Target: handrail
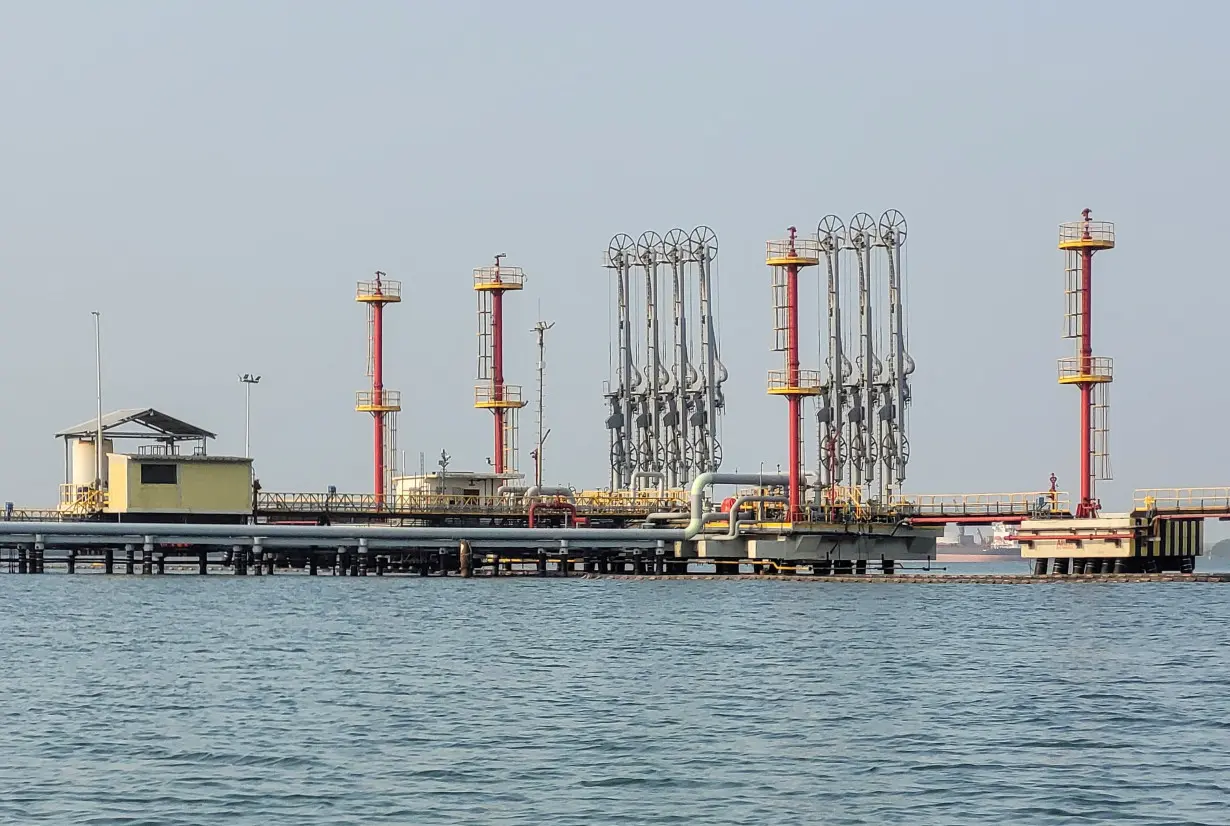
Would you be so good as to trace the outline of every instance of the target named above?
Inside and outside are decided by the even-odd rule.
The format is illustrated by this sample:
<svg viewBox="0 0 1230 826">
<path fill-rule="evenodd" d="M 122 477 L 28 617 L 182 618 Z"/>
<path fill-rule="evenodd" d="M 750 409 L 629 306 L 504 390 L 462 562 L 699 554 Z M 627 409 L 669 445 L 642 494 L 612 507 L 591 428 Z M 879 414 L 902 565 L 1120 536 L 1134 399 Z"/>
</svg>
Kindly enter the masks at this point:
<svg viewBox="0 0 1230 826">
<path fill-rule="evenodd" d="M 1070 356 L 1057 359 L 1059 382 L 1070 381 L 1088 376 L 1096 377 L 1109 380 L 1113 378 L 1113 359 L 1106 357 L 1095 357 Z"/>
<path fill-rule="evenodd" d="M 495 385 L 491 382 L 475 385 L 475 404 L 486 404 L 498 402 L 504 402 L 510 404 L 522 404 L 522 385 L 504 384 L 498 393 Z"/>
<path fill-rule="evenodd" d="M 401 407 L 401 392 L 397 390 L 381 389 L 380 394 L 380 400 L 377 404 L 375 391 L 369 390 L 356 391 L 356 407 Z"/>
<path fill-rule="evenodd" d="M 75 485 L 70 483 L 60 485 L 60 511 L 70 513 L 83 515 L 102 512 L 106 509 L 109 499 L 106 491 L 90 486 Z"/>
<path fill-rule="evenodd" d="M 357 282 L 356 298 L 380 296 L 393 299 L 400 299 L 402 292 L 402 285 L 400 281 L 383 279 L 378 282 L 374 280 Z"/>
<path fill-rule="evenodd" d="M 1030 515 L 1042 509 L 1053 513 L 1070 511 L 1070 500 L 1067 492 L 1047 491 L 959 494 L 912 494 L 895 496 L 889 501 L 891 505 L 921 516 L 1015 516 Z"/>
<path fill-rule="evenodd" d="M 1192 487 L 1188 488 L 1161 488 L 1139 489 L 1134 492 L 1133 505 L 1135 510 L 1160 512 L 1225 513 L 1230 515 L 1230 487 Z"/>
<path fill-rule="evenodd" d="M 501 266 L 498 269 L 492 265 L 473 269 L 474 285 L 486 285 L 498 283 L 507 285 L 510 287 L 523 286 L 525 282 L 525 275 L 521 267 Z M 498 282 L 496 278 L 497 270 L 499 275 Z"/>
<path fill-rule="evenodd" d="M 1086 240 L 1091 240 L 1114 243 L 1115 238 L 1114 224 L 1110 222 L 1098 221 L 1074 221 L 1060 224 L 1059 229 L 1059 240 L 1060 244 Z"/>
<path fill-rule="evenodd" d="M 766 241 L 766 263 L 770 263 L 776 260 L 793 258 L 807 260 L 820 259 L 819 240 L 812 238 L 797 237 L 793 239 L 778 239 Z"/>
<path fill-rule="evenodd" d="M 789 380 L 789 371 L 778 369 L 768 371 L 767 387 L 769 391 L 795 388 L 804 389 L 820 389 L 823 385 L 823 379 L 820 371 L 811 369 L 798 369 L 797 374 L 797 381 L 792 385 Z"/>
<path fill-rule="evenodd" d="M 399 494 L 385 497 L 381 504 L 372 493 L 359 494 L 303 492 L 261 492 L 257 496 L 257 512 L 377 513 L 392 514 L 476 513 L 523 514 L 528 513 L 528 502 L 504 496 L 491 496 L 430 493 Z M 640 515 L 658 511 L 684 508 L 687 502 L 681 496 L 629 497 L 615 495 L 577 494 L 574 500 L 579 514 Z"/>
</svg>

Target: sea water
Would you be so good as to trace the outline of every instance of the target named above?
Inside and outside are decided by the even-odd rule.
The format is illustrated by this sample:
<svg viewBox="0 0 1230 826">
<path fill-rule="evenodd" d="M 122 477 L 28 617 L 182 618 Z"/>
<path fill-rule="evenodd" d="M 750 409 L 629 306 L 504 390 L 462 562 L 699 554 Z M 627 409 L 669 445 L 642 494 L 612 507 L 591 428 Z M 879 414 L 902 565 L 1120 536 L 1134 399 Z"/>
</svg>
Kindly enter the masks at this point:
<svg viewBox="0 0 1230 826">
<path fill-rule="evenodd" d="M 1202 584 L 915 585 L 709 581 L 126 576 L 0 576 L 0 824 L 275 824 L 689 824 L 1225 824 L 1230 822 L 1230 585 Z"/>
</svg>

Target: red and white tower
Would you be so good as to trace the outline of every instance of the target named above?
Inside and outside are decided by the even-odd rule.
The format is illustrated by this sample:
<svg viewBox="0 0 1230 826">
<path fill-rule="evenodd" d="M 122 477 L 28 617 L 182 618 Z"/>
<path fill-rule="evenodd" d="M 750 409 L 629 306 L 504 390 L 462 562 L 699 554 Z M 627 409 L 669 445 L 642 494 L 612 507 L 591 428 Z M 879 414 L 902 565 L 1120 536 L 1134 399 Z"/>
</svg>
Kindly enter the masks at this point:
<svg viewBox="0 0 1230 826">
<path fill-rule="evenodd" d="M 817 266 L 821 257 L 816 239 L 798 239 L 796 227 L 788 227 L 789 237 L 784 240 L 767 241 L 766 264 L 773 268 L 773 287 L 775 350 L 785 353 L 785 370 L 769 371 L 768 394 L 786 396 L 789 405 L 788 438 L 789 489 L 788 494 L 788 520 L 793 521 L 802 517 L 802 410 L 804 397 L 820 395 L 821 383 L 818 371 L 801 369 L 799 350 L 799 273 L 803 268 Z"/>
<path fill-rule="evenodd" d="M 1078 518 L 1095 517 L 1101 507 L 1095 491 L 1095 481 L 1112 479 L 1108 446 L 1108 388 L 1113 379 L 1113 367 L 1111 358 L 1093 356 L 1092 342 L 1092 262 L 1095 252 L 1115 247 L 1114 227 L 1112 223 L 1091 221 L 1091 210 L 1084 209 L 1081 221 L 1060 224 L 1059 249 L 1066 252 L 1066 293 L 1065 338 L 1078 339 L 1078 355 L 1059 360 L 1059 383 L 1078 386 L 1080 393 L 1080 497 L 1075 514 Z"/>
<path fill-rule="evenodd" d="M 516 472 L 517 443 L 517 411 L 525 406 L 520 385 L 507 385 L 504 380 L 503 317 L 503 298 L 505 292 L 522 290 L 526 279 L 521 268 L 503 266 L 501 262 L 505 254 L 495 255 L 493 266 L 476 268 L 474 272 L 474 287 L 479 297 L 478 364 L 478 378 L 480 382 L 476 387 L 475 408 L 491 410 L 494 421 L 494 456 L 491 461 L 497 474 L 512 474 Z"/>
<path fill-rule="evenodd" d="M 372 381 L 370 390 L 358 391 L 356 399 L 356 411 L 372 415 L 374 424 L 373 447 L 374 468 L 373 489 L 377 505 L 383 505 L 392 488 L 392 479 L 396 471 L 396 421 L 400 406 L 400 392 L 386 389 L 383 383 L 383 313 L 385 305 L 401 302 L 401 282 L 385 280 L 383 272 L 376 271 L 374 280 L 358 282 L 356 300 L 367 305 L 368 333 L 368 374 Z"/>
</svg>

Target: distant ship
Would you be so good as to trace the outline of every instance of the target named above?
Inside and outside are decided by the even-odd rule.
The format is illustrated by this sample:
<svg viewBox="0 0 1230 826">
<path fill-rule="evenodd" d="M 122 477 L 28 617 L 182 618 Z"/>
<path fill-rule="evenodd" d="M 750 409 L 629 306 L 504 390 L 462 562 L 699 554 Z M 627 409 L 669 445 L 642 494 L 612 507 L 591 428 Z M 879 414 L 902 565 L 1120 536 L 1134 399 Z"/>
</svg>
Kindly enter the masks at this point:
<svg viewBox="0 0 1230 826">
<path fill-rule="evenodd" d="M 942 562 L 968 562 L 991 561 L 1022 558 L 1020 544 L 1012 538 L 1014 534 L 1013 528 L 1003 523 L 993 523 L 988 537 L 980 528 L 967 529 L 960 526 L 951 525 L 947 527 L 943 536 L 937 539 L 936 560 Z"/>
</svg>

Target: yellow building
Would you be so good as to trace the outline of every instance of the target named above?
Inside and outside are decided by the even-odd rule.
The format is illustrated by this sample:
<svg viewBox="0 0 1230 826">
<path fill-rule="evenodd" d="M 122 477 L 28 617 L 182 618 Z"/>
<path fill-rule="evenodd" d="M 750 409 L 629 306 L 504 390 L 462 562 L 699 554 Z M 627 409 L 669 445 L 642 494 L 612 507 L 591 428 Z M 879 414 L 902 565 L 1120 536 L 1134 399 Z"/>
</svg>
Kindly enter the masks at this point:
<svg viewBox="0 0 1230 826">
<path fill-rule="evenodd" d="M 136 455 L 111 453 L 108 457 L 110 467 L 105 513 L 128 514 L 245 515 L 252 512 L 251 459 L 233 457 Z"/>
<path fill-rule="evenodd" d="M 56 434 L 65 440 L 65 480 L 61 495 L 60 510 L 78 514 L 107 514 L 119 519 L 192 519 L 203 521 L 232 521 L 253 513 L 252 462 L 250 458 L 208 456 L 207 445 L 215 434 L 150 408 L 119 410 Z M 116 441 L 138 442 L 135 452 L 116 452 Z M 102 462 L 94 450 L 101 434 Z"/>
</svg>

